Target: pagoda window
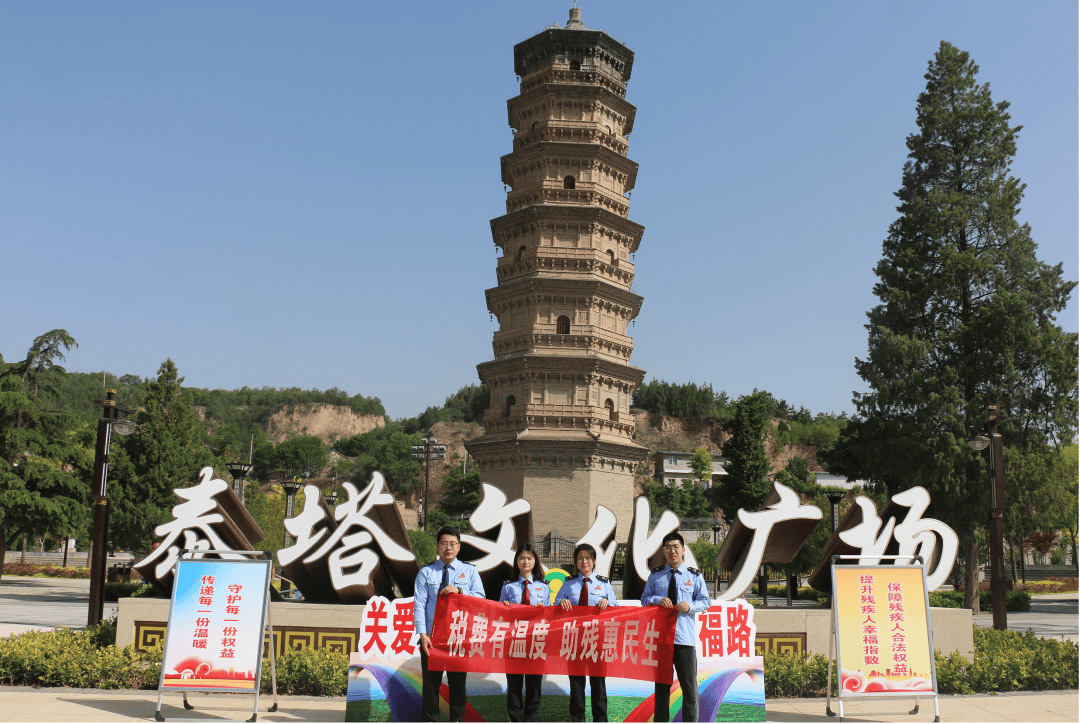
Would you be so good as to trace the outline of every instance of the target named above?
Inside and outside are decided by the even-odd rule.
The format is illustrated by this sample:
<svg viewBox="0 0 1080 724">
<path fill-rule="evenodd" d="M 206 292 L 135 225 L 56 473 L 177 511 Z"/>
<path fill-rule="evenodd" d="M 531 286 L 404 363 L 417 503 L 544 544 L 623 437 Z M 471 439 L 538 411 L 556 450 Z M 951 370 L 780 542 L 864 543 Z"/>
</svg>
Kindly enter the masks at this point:
<svg viewBox="0 0 1080 724">
<path fill-rule="evenodd" d="M 575 190 L 575 178 L 571 175 L 567 175 L 563 180 L 563 188 L 566 190 Z"/>
<path fill-rule="evenodd" d="M 610 421 L 617 421 L 617 413 L 613 402 L 611 398 L 605 400 L 604 406 L 608 412 L 608 416 Z"/>
<path fill-rule="evenodd" d="M 504 413 L 504 417 L 509 417 L 513 410 L 513 408 L 516 403 L 516 399 L 514 395 L 509 395 L 506 399 L 506 407 Z"/>
<path fill-rule="evenodd" d="M 559 317 L 558 318 L 556 324 L 556 333 L 560 335 L 570 335 L 570 318 L 564 315 Z"/>
<path fill-rule="evenodd" d="M 581 65 L 580 61 L 572 60 L 569 65 L 571 71 L 581 71 Z"/>
<path fill-rule="evenodd" d="M 522 256 L 522 252 L 526 251 L 526 246 L 522 245 L 519 249 L 515 255 L 515 261 L 520 261 Z"/>
<path fill-rule="evenodd" d="M 607 253 L 609 260 L 609 265 L 615 266 L 616 264 L 615 255 L 613 251 L 609 249 Z"/>
</svg>

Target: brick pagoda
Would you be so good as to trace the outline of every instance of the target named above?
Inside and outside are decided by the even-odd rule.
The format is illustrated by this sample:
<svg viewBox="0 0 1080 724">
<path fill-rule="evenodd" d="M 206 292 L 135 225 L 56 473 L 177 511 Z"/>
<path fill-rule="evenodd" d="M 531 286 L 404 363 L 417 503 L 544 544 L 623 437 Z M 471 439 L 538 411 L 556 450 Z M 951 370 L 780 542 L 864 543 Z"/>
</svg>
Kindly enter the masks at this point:
<svg viewBox="0 0 1080 724">
<path fill-rule="evenodd" d="M 496 268 L 497 286 L 486 291 L 487 307 L 500 323 L 493 339 L 494 360 L 477 365 L 480 379 L 491 388 L 491 405 L 484 418 L 485 435 L 466 444 L 485 481 L 502 489 L 510 499 L 521 497 L 531 501 L 536 534 L 557 533 L 574 540 L 589 530 L 598 504 L 611 508 L 619 520 L 618 540 L 625 540 L 631 524 L 635 469 L 648 451 L 632 441 L 635 427 L 629 408 L 632 393 L 642 382 L 644 371 L 629 364 L 633 346 L 628 327 L 639 311 L 643 298 L 631 292 L 634 270 L 630 257 L 638 248 L 644 228 L 630 220 L 628 194 L 634 187 L 638 165 L 626 156 L 636 108 L 624 99 L 635 54 L 604 32 L 587 29 L 576 6 L 565 28 L 552 27 L 514 46 L 515 73 L 520 77 L 520 94 L 508 101 L 508 120 L 514 131 L 513 152 L 501 158 L 502 178 L 507 187 L 506 214 L 490 221 L 494 243 L 502 251 Z"/>
</svg>

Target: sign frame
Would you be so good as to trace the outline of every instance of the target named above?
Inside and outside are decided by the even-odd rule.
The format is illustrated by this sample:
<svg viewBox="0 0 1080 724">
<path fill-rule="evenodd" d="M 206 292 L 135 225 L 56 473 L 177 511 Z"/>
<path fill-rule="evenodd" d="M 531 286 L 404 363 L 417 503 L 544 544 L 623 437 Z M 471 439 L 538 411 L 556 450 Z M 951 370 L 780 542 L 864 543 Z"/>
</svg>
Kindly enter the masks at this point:
<svg viewBox="0 0 1080 724">
<path fill-rule="evenodd" d="M 262 652 L 267 631 L 270 638 L 269 653 L 271 669 L 273 704 L 265 711 L 274 713 L 278 708 L 276 678 L 276 660 L 271 617 L 269 589 L 272 582 L 272 571 L 273 561 L 262 551 L 228 551 L 233 554 L 242 554 L 261 558 L 228 559 L 220 558 L 212 559 L 204 557 L 217 552 L 197 549 L 186 549 L 181 552 L 172 570 L 174 584 L 170 605 L 168 622 L 163 649 L 162 668 L 159 676 L 158 699 L 154 719 L 159 722 L 172 721 L 204 721 L 203 719 L 165 718 L 161 713 L 163 695 L 166 690 L 183 693 L 183 706 L 187 711 L 195 708 L 188 700 L 188 692 L 211 694 L 229 694 L 254 695 L 254 699 L 251 718 L 245 721 L 253 722 L 257 720 L 261 690 Z M 262 582 L 255 595 L 261 597 L 258 642 L 255 657 L 256 662 L 252 689 L 229 691 L 203 686 L 165 686 L 166 663 L 168 659 L 170 638 L 177 627 L 173 625 L 174 615 L 178 612 L 177 593 L 180 588 L 177 584 L 181 582 L 181 567 L 182 563 L 194 563 L 211 564 L 228 568 L 240 566 L 258 566 L 264 569 Z"/>
<path fill-rule="evenodd" d="M 935 722 L 940 722 L 939 701 L 939 688 L 938 684 L 925 564 L 921 555 L 833 555 L 830 565 L 832 577 L 831 585 L 832 609 L 830 632 L 827 689 L 826 714 L 831 717 L 838 713 L 841 721 L 844 717 L 843 710 L 843 700 L 861 699 L 865 700 L 882 699 L 915 698 L 915 708 L 905 713 L 914 715 L 920 712 L 919 699 L 924 698 L 933 698 Z M 886 575 L 902 570 L 919 570 L 922 589 L 922 610 L 925 620 L 932 689 L 924 692 L 907 690 L 899 691 L 846 692 L 844 686 L 839 681 L 837 697 L 838 712 L 834 713 L 831 707 L 834 663 L 838 678 L 841 671 L 841 634 L 836 572 L 839 566 L 846 573 L 853 571 L 873 571 Z M 840 560 L 851 560 L 853 564 L 838 565 Z M 892 560 L 892 564 L 885 564 L 885 560 Z M 915 561 L 912 563 L 901 563 L 901 561 Z M 866 561 L 878 561 L 873 564 Z"/>
</svg>

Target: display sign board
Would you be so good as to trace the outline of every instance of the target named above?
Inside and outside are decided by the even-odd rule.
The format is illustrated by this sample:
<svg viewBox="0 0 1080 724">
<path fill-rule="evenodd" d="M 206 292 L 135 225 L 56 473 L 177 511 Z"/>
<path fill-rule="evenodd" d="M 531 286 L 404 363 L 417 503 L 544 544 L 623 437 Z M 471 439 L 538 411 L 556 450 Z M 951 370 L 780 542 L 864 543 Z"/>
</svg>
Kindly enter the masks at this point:
<svg viewBox="0 0 1080 724">
<path fill-rule="evenodd" d="M 182 559 L 177 562 L 159 685 L 160 690 L 249 693 L 257 693 L 259 689 L 271 564 L 270 560 L 230 560 Z"/>
<path fill-rule="evenodd" d="M 417 721 L 421 720 L 422 684 L 418 638 L 413 628 L 412 598 L 391 600 L 376 597 L 365 607 L 357 651 L 351 655 L 345 721 Z M 698 658 L 699 713 L 701 721 L 765 721 L 763 659 L 753 651 L 756 634 L 752 607 L 744 601 L 714 601 L 712 606 L 695 617 Z M 502 661 L 521 659 L 512 656 L 514 627 L 506 627 L 501 650 L 491 636 L 500 614 L 509 623 L 518 607 L 461 596 L 450 596 L 489 607 L 486 640 L 472 642 L 475 619 L 471 615 L 464 641 L 467 701 L 466 721 L 506 721 L 506 674 L 493 670 L 492 655 L 502 650 Z M 621 677 L 625 674 L 607 670 L 608 716 L 610 721 L 652 721 L 654 705 L 654 682 Z M 565 674 L 545 673 L 542 684 L 543 700 L 539 718 L 543 721 L 568 721 L 569 679 Z M 609 610 L 648 616 L 658 607 L 641 607 L 638 600 L 621 600 Z M 669 702 L 671 721 L 681 717 L 682 692 L 678 679 L 673 680 Z M 552 624 L 543 651 L 557 656 L 564 643 Z M 605 652 L 605 629 L 601 622 L 595 648 L 598 662 Z M 544 620 L 555 620 L 563 611 L 551 607 L 535 609 Z M 553 589 L 561 582 L 558 568 L 548 573 Z M 447 706 L 448 691 L 445 682 L 439 694 L 443 707 Z M 525 631 L 527 655 L 533 652 L 533 641 Z M 619 631 L 619 654 L 620 661 L 626 630 Z M 576 652 L 581 653 L 583 644 L 580 623 Z M 664 659 L 657 651 L 657 678 Z M 484 657 L 472 652 L 473 645 L 483 647 Z M 641 662 L 642 642 L 639 634 L 636 648 Z M 591 666 L 592 643 L 585 648 Z M 605 614 L 586 616 L 603 622 Z"/>
<path fill-rule="evenodd" d="M 834 565 L 832 569 L 833 591 L 833 628 L 839 676 L 839 714 L 843 716 L 844 698 L 933 697 L 937 712 L 937 684 L 925 570 L 922 565 Z"/>
</svg>

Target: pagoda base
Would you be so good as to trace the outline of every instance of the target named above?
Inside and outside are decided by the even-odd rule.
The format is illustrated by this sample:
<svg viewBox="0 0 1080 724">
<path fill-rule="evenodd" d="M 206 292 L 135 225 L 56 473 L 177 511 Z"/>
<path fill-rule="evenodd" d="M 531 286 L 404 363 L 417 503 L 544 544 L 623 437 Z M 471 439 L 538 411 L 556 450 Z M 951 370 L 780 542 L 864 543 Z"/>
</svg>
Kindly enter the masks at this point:
<svg viewBox="0 0 1080 724">
<path fill-rule="evenodd" d="M 526 430 L 518 433 L 487 435 L 465 444 L 479 468 L 482 482 L 495 486 L 511 500 L 521 498 L 529 501 L 532 509 L 533 530 L 537 536 L 553 534 L 565 539 L 577 540 L 586 534 L 594 522 L 597 506 L 602 505 L 614 513 L 618 521 L 616 540 L 626 542 L 633 516 L 634 476 L 638 463 L 647 455 L 647 449 L 624 439 L 580 431 Z"/>
</svg>

